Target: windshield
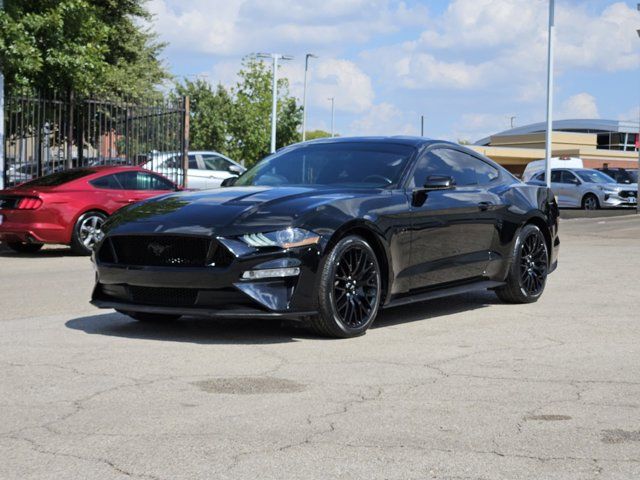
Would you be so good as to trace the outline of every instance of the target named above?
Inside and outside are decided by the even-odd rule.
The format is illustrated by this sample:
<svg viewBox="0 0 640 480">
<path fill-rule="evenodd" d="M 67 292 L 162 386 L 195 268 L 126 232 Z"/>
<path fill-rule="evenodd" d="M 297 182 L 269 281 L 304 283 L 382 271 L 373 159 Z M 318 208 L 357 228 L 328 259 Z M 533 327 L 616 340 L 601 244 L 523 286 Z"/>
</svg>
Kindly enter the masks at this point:
<svg viewBox="0 0 640 480">
<path fill-rule="evenodd" d="M 83 177 L 95 173 L 95 170 L 87 169 L 76 169 L 74 170 L 69 170 L 56 173 L 41 177 L 23 184 L 23 186 L 58 186 Z"/>
<path fill-rule="evenodd" d="M 301 185 L 322 185 L 345 186 L 359 188 L 380 188 L 396 184 L 399 180 L 404 168 L 415 149 L 411 146 L 378 142 L 357 142 L 351 143 L 330 143 L 308 144 L 267 157 L 238 178 L 234 185 L 239 186 L 261 185 L 268 186 Z"/>
<path fill-rule="evenodd" d="M 614 179 L 607 175 L 599 171 L 595 170 L 579 170 L 574 172 L 579 176 L 582 181 L 589 183 L 617 183 Z"/>
</svg>

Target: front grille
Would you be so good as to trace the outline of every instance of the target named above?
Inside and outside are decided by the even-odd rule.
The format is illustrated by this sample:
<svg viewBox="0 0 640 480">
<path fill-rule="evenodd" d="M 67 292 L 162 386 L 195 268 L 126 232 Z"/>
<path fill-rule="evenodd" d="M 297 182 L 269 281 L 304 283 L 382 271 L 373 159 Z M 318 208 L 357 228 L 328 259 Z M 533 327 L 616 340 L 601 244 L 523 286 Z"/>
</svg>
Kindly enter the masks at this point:
<svg viewBox="0 0 640 480">
<path fill-rule="evenodd" d="M 628 190 L 626 191 L 621 191 L 618 195 L 622 198 L 634 198 L 637 196 L 637 192 L 632 190 Z"/>
<path fill-rule="evenodd" d="M 129 293 L 133 302 L 139 304 L 170 306 L 194 306 L 198 295 L 198 289 L 182 288 L 163 288 L 151 287 L 129 286 Z"/>
<path fill-rule="evenodd" d="M 228 266 L 233 260 L 232 254 L 216 240 L 205 237 L 173 236 L 167 235 L 116 236 L 109 237 L 103 244 L 99 252 L 98 257 L 101 262 L 135 266 L 202 267 L 212 264 L 216 266 Z"/>
</svg>

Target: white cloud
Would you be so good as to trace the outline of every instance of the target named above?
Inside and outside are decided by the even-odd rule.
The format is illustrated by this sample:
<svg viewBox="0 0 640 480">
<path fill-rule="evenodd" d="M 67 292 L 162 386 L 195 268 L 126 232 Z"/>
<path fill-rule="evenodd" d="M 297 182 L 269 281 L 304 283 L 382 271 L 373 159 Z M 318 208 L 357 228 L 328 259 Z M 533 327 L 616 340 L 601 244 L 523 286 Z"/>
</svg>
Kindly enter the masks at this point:
<svg viewBox="0 0 640 480">
<path fill-rule="evenodd" d="M 375 49 L 364 53 L 363 59 L 372 64 L 372 70 L 384 76 L 389 84 L 397 82 L 408 88 L 476 89 L 486 85 L 505 86 L 511 89 L 518 86 L 513 99 L 538 100 L 541 84 L 546 68 L 547 28 L 547 0 L 453 0 L 442 15 L 432 20 L 427 27 L 415 40 Z M 555 62 L 556 72 L 562 74 L 571 69 L 587 69 L 600 72 L 628 70 L 640 66 L 640 56 L 636 54 L 637 42 L 635 30 L 640 23 L 638 12 L 623 2 L 617 2 L 596 14 L 580 4 L 559 4 L 556 8 L 556 26 L 557 36 Z"/>
<path fill-rule="evenodd" d="M 598 110 L 595 97 L 587 93 L 583 92 L 570 97 L 562 103 L 556 115 L 556 117 L 560 119 L 579 118 L 599 118 Z"/>
<path fill-rule="evenodd" d="M 640 118 L 640 107 L 636 106 L 625 112 L 618 115 L 618 120 L 629 121 L 638 122 Z"/>
<path fill-rule="evenodd" d="M 372 106 L 365 115 L 352 122 L 349 126 L 349 134 L 356 135 L 419 135 L 419 127 L 417 123 L 414 125 L 406 121 L 405 116 L 402 111 L 392 104 L 383 102 Z"/>
<path fill-rule="evenodd" d="M 334 97 L 336 111 L 355 113 L 364 112 L 372 106 L 374 98 L 374 91 L 371 78 L 365 73 L 353 62 L 345 59 L 321 58 L 313 61 L 309 69 L 307 97 L 308 106 L 325 109 L 330 109 L 329 97 Z M 303 96 L 303 79 L 304 71 L 299 65 L 285 64 L 281 73 L 290 79 L 291 93 L 299 98 Z"/>
<path fill-rule="evenodd" d="M 242 56 L 255 51 L 281 49 L 286 53 L 300 46 L 310 48 L 333 47 L 365 42 L 375 36 L 396 32 L 406 26 L 415 24 L 421 18 L 426 17 L 426 8 L 419 5 L 410 9 L 403 3 L 390 0 L 325 0 L 321 2 L 314 0 L 298 0 L 294 2 L 283 0 L 191 0 L 187 2 L 178 0 L 150 0 L 149 9 L 154 16 L 154 27 L 162 40 L 169 42 L 172 51 L 200 52 L 209 54 Z"/>
<path fill-rule="evenodd" d="M 463 113 L 460 118 L 453 126 L 453 141 L 464 140 L 469 141 L 472 143 L 479 139 L 498 132 L 506 130 L 510 128 L 510 116 L 508 115 L 489 113 Z"/>
</svg>

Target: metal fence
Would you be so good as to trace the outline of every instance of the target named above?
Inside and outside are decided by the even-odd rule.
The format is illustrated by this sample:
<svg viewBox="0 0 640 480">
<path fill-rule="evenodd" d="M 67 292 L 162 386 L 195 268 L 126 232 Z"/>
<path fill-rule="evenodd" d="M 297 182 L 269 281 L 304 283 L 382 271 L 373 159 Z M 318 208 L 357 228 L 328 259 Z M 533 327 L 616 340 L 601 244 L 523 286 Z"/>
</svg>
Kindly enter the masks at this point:
<svg viewBox="0 0 640 480">
<path fill-rule="evenodd" d="M 36 97 L 22 96 L 9 96 L 5 98 L 4 186 L 9 187 L 48 174 L 75 167 L 107 165 L 142 165 L 164 175 L 180 185 L 184 183 L 183 167 L 188 147 L 188 98 L 160 100 L 142 103 L 88 99 L 62 98 L 53 95 Z"/>
</svg>

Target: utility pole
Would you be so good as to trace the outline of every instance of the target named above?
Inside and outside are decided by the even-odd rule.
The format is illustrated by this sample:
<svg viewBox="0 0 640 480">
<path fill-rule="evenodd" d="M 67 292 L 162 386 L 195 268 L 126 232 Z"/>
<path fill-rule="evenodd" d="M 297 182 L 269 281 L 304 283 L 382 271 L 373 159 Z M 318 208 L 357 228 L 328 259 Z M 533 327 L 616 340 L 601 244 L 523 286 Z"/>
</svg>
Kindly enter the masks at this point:
<svg viewBox="0 0 640 480">
<path fill-rule="evenodd" d="M 272 104 L 271 127 L 271 143 L 270 152 L 273 153 L 276 151 L 276 138 L 277 116 L 277 90 L 278 60 L 292 60 L 293 56 L 284 55 L 276 53 L 260 53 L 256 56 L 259 58 L 272 58 L 273 62 L 272 83 Z"/>
<path fill-rule="evenodd" d="M 514 120 L 518 117 L 514 116 L 511 116 L 510 119 L 510 128 L 513 129 L 514 127 Z"/>
<path fill-rule="evenodd" d="M 335 99 L 334 97 L 330 97 L 327 99 L 331 101 L 331 137 L 332 139 L 335 135 L 334 128 L 334 113 Z"/>
<path fill-rule="evenodd" d="M 545 178 L 547 187 L 550 188 L 551 184 L 551 177 L 552 137 L 553 129 L 552 124 L 553 110 L 553 67 L 554 45 L 554 24 L 555 0 L 549 0 L 548 31 L 548 44 L 547 67 L 547 108 L 546 129 L 545 152 Z"/>
<path fill-rule="evenodd" d="M 5 189 L 5 171 L 6 171 L 4 150 L 5 136 L 4 107 L 5 103 L 4 98 L 5 94 L 4 89 L 4 76 L 1 64 L 0 66 L 0 190 Z M 0 0 L 0 11 L 4 9 L 3 0 Z"/>
<path fill-rule="evenodd" d="M 424 137 L 424 115 L 421 115 L 421 137 Z"/>
<path fill-rule="evenodd" d="M 308 52 L 305 56 L 305 67 L 304 76 L 303 99 L 303 113 L 302 136 L 303 143 L 306 139 L 306 124 L 307 110 L 306 106 L 307 90 L 307 82 L 308 64 L 310 58 L 319 58 L 315 55 Z"/>
</svg>

